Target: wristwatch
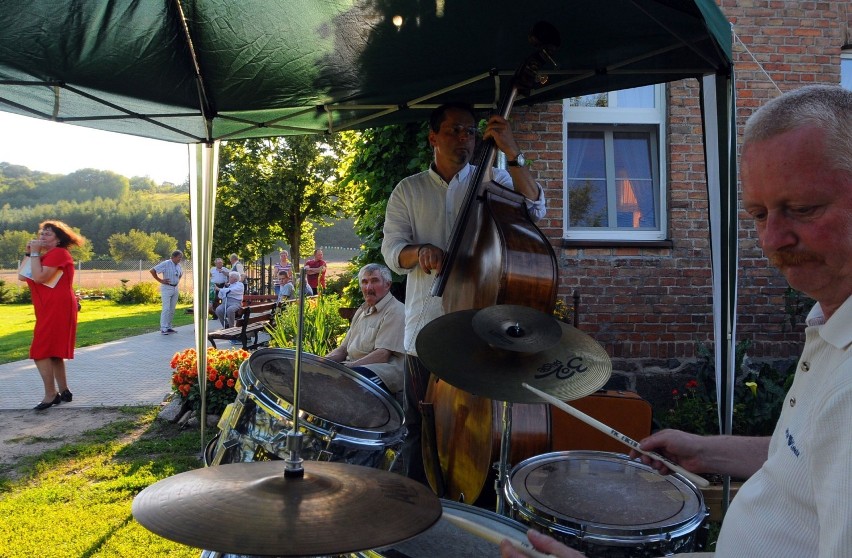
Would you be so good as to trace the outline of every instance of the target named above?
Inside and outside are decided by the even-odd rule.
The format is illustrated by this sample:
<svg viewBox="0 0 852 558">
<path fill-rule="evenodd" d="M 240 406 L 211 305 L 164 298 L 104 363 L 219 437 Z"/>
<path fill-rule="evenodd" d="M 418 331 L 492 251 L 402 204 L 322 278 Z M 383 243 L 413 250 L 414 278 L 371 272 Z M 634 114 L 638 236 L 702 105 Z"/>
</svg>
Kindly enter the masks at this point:
<svg viewBox="0 0 852 558">
<path fill-rule="evenodd" d="M 515 167 L 519 166 L 521 167 L 525 165 L 525 157 L 523 153 L 519 152 L 517 156 L 514 160 L 507 161 L 507 166 L 511 167 Z"/>
</svg>

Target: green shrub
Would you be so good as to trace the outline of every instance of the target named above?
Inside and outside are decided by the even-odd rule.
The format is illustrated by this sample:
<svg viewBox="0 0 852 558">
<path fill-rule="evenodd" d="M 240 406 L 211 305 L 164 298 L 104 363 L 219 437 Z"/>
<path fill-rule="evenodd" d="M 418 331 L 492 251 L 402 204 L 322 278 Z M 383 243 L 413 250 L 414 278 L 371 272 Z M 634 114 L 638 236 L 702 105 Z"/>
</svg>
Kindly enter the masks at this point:
<svg viewBox="0 0 852 558">
<path fill-rule="evenodd" d="M 22 284 L 22 286 L 17 286 L 10 287 L 10 292 L 11 298 L 10 303 L 15 304 L 32 304 L 31 291 L 26 285 Z"/>
<path fill-rule="evenodd" d="M 156 303 L 161 300 L 159 289 L 155 283 L 151 282 L 141 282 L 136 284 L 126 292 L 127 294 L 122 300 L 116 301 L 122 304 L 133 304 Z"/>
<path fill-rule="evenodd" d="M 796 362 L 778 369 L 764 362 L 757 370 L 744 366 L 746 352 L 752 344 L 748 339 L 737 344 L 735 351 L 735 368 L 737 372 L 734 388 L 734 401 L 732 430 L 734 434 L 754 436 L 766 436 L 772 434 L 788 391 L 794 378 Z M 672 394 L 672 406 L 656 417 L 659 423 L 665 428 L 675 428 L 699 434 L 719 434 L 715 373 L 714 353 L 706 346 L 700 345 L 697 350 L 702 359 L 702 365 L 695 378 L 686 382 L 683 390 L 673 389 Z"/>
<path fill-rule="evenodd" d="M 346 331 L 349 323 L 341 317 L 338 311 L 342 304 L 339 296 L 326 294 L 321 296 L 314 297 L 306 300 L 306 306 L 303 319 L 303 333 L 304 339 L 302 345 L 303 351 L 316 355 L 322 356 L 337 347 L 339 340 Z M 275 321 L 275 326 L 267 329 L 271 337 L 270 346 L 285 348 L 294 348 L 298 329 L 299 303 L 290 303 L 281 310 Z"/>
<path fill-rule="evenodd" d="M 0 279 L 0 303 L 5 304 L 10 303 L 13 298 L 13 293 L 11 287 L 7 286 L 5 280 Z"/>
</svg>

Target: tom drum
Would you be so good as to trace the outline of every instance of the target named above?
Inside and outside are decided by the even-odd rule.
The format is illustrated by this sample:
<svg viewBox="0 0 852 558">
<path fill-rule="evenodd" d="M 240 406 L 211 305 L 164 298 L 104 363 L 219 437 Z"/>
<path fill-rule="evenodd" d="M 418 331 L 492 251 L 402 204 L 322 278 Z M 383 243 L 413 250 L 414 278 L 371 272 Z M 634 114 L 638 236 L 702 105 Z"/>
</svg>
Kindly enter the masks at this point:
<svg viewBox="0 0 852 558">
<path fill-rule="evenodd" d="M 391 395 L 357 373 L 333 361 L 303 352 L 299 380 L 299 423 L 303 438 L 301 456 L 305 460 L 343 462 L 389 470 L 393 465 L 405 434 L 402 408 Z M 293 395 L 295 350 L 267 348 L 256 351 L 241 366 L 236 399 L 224 412 L 219 423 L 220 432 L 214 448 L 208 447 L 204 457 L 208 465 L 280 459 L 286 456 L 287 434 L 293 427 Z"/>
</svg>

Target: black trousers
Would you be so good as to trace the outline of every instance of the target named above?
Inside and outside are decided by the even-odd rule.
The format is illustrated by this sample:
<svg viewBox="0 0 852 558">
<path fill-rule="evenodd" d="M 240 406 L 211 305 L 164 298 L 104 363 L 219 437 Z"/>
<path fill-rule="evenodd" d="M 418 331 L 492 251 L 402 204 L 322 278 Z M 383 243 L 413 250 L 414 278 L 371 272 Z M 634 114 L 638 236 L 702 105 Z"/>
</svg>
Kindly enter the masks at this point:
<svg viewBox="0 0 852 558">
<path fill-rule="evenodd" d="M 406 476 L 429 486 L 424 469 L 421 441 L 422 435 L 422 419 L 419 404 L 425 399 L 430 373 L 417 356 L 408 354 L 405 359 L 405 391 L 404 410 L 407 433 L 401 451 Z"/>
</svg>

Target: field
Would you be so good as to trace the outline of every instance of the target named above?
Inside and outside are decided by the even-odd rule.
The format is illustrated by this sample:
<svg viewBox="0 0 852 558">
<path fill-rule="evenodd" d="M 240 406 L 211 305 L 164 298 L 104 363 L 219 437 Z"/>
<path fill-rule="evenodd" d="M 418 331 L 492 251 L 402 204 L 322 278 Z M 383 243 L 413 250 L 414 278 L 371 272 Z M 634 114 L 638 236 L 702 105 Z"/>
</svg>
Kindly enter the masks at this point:
<svg viewBox="0 0 852 558">
<path fill-rule="evenodd" d="M 122 287 L 122 280 L 127 280 L 126 284 L 128 288 L 140 282 L 154 282 L 146 266 L 142 268 L 120 270 L 100 269 L 84 269 L 75 273 L 74 286 L 76 290 L 84 290 L 88 291 L 117 288 Z M 343 273 L 347 268 L 348 260 L 342 259 L 328 260 L 327 278 L 331 279 Z M 180 286 L 181 292 L 191 293 L 193 289 L 193 279 L 194 275 L 190 266 L 184 263 L 184 273 Z M 12 269 L 0 270 L 0 278 L 10 286 L 24 286 L 23 282 L 18 282 L 16 270 Z"/>
</svg>

